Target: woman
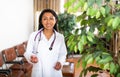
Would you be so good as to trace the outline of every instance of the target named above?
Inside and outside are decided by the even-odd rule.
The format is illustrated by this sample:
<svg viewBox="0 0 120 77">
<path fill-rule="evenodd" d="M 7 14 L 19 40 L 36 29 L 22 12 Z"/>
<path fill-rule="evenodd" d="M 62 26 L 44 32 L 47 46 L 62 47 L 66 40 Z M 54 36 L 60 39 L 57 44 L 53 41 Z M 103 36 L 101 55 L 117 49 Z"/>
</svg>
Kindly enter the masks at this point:
<svg viewBox="0 0 120 77">
<path fill-rule="evenodd" d="M 27 48 L 27 49 L 24 55 L 28 61 L 29 62 L 33 64 L 32 75 L 32 77 L 62 77 L 62 72 L 61 70 L 66 58 L 67 52 L 64 40 L 64 36 L 62 34 L 58 33 L 57 27 L 57 23 L 58 19 L 57 15 L 53 10 L 49 9 L 44 9 L 41 13 L 39 19 L 39 30 L 35 32 L 32 33 L 28 41 Z"/>
</svg>

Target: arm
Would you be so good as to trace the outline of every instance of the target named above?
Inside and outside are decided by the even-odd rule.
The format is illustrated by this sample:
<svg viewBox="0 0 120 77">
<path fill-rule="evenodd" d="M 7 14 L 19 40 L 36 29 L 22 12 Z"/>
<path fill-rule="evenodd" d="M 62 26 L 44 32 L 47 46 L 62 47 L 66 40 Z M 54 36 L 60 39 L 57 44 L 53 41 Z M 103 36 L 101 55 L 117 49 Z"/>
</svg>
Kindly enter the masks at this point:
<svg viewBox="0 0 120 77">
<path fill-rule="evenodd" d="M 64 38 L 63 34 L 61 40 L 60 50 L 59 54 L 58 61 L 55 66 L 54 68 L 57 70 L 61 69 L 64 64 L 66 59 L 67 51 L 64 39 Z"/>
<path fill-rule="evenodd" d="M 27 46 L 26 51 L 24 54 L 25 57 L 29 63 L 33 63 L 31 61 L 31 55 L 35 55 L 32 53 L 34 44 L 34 39 L 35 33 L 33 33 L 29 36 L 31 37 L 29 38 Z"/>
</svg>

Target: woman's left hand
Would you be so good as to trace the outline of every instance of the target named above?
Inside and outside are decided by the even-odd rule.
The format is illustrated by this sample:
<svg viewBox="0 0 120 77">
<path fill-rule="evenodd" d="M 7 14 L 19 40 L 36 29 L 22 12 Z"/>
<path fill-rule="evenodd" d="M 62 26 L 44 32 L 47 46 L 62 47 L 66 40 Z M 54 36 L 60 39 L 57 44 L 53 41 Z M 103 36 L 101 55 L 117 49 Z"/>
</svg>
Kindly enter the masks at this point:
<svg viewBox="0 0 120 77">
<path fill-rule="evenodd" d="M 57 70 L 60 70 L 62 66 L 60 62 L 57 62 L 55 66 L 53 67 Z"/>
</svg>

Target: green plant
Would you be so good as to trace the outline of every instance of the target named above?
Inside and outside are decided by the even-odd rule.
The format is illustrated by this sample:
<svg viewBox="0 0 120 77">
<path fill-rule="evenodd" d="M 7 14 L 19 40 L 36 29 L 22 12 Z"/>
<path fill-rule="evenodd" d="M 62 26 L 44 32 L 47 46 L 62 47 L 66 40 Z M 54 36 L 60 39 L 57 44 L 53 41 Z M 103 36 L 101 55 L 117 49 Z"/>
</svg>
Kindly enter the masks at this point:
<svg viewBox="0 0 120 77">
<path fill-rule="evenodd" d="M 112 53 L 116 51 L 111 50 L 111 43 L 110 43 L 113 36 L 112 35 L 119 30 L 120 30 L 120 5 L 118 4 L 115 5 L 113 1 L 112 3 L 112 0 L 104 0 L 104 4 L 103 5 L 103 0 L 77 0 L 79 1 L 73 0 L 68 0 L 66 4 L 65 3 L 65 8 L 67 8 L 67 12 L 71 13 L 72 12 L 77 12 L 79 8 L 80 9 L 82 13 L 81 15 L 77 16 L 77 22 L 81 23 L 80 24 L 80 28 L 77 28 L 74 33 L 70 35 L 68 41 L 67 40 L 67 45 L 69 46 L 71 51 L 75 51 L 79 50 L 80 54 L 82 54 L 82 65 L 83 69 L 81 73 L 81 75 L 83 74 L 87 74 L 85 73 L 91 69 L 86 68 L 87 64 L 92 63 L 95 61 L 99 66 L 102 70 L 109 70 L 110 74 L 116 76 L 114 77 L 119 77 L 120 73 L 120 66 L 114 57 L 116 56 Z M 94 33 L 94 32 L 96 28 L 98 32 L 96 36 Z M 90 27 L 89 28 L 89 29 L 86 28 Z M 94 70 L 93 68 L 92 70 Z"/>
<path fill-rule="evenodd" d="M 63 34 L 65 37 L 65 41 L 67 44 L 68 38 L 68 36 L 72 34 L 72 32 L 76 26 L 76 16 L 74 14 L 70 14 L 70 13 L 65 12 L 63 13 L 58 14 L 58 26 L 59 32 Z M 67 45 L 68 53 L 69 54 L 71 54 L 71 51 L 69 49 L 70 47 L 66 44 Z"/>
<path fill-rule="evenodd" d="M 67 39 L 67 37 L 72 33 L 72 29 L 73 31 L 76 25 L 76 19 L 75 21 L 76 17 L 74 14 L 70 14 L 70 13 L 65 12 L 63 13 L 58 14 L 58 28 L 60 32 L 60 33 L 64 34 L 66 41 Z"/>
</svg>

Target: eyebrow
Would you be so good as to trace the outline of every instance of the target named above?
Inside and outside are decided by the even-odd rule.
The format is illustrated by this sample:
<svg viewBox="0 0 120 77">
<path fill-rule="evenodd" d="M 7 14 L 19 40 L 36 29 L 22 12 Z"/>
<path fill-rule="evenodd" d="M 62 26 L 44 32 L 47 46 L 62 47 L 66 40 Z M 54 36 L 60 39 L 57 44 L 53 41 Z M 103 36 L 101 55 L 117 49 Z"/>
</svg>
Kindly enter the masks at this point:
<svg viewBox="0 0 120 77">
<path fill-rule="evenodd" d="M 50 17 L 54 17 L 55 18 L 54 16 L 50 16 Z M 46 17 L 48 16 L 44 16 L 42 17 Z"/>
</svg>

